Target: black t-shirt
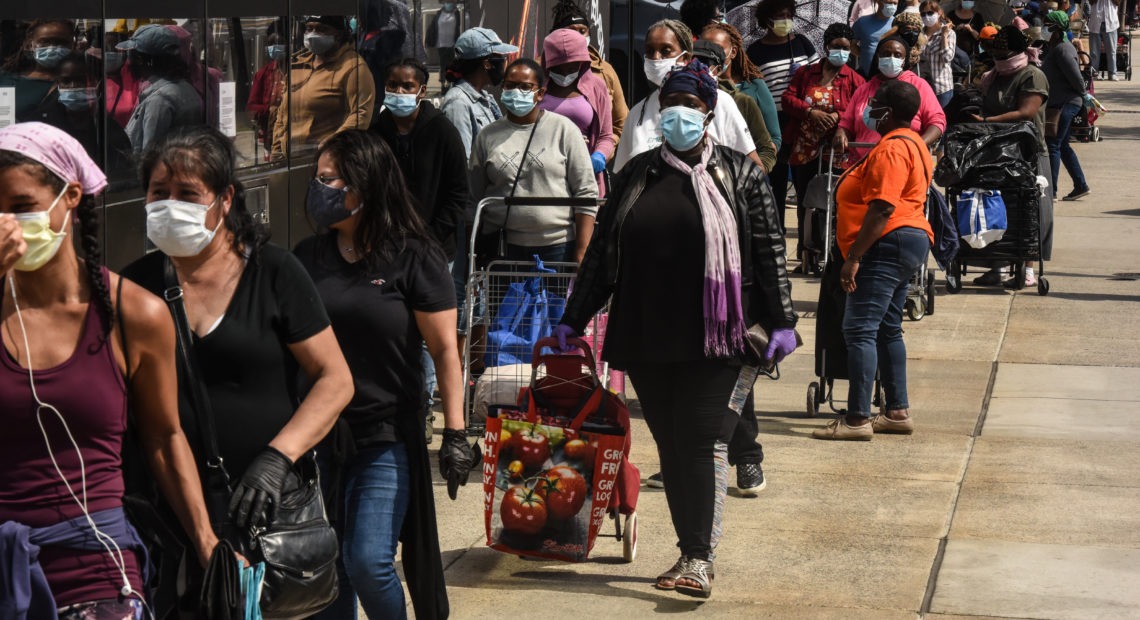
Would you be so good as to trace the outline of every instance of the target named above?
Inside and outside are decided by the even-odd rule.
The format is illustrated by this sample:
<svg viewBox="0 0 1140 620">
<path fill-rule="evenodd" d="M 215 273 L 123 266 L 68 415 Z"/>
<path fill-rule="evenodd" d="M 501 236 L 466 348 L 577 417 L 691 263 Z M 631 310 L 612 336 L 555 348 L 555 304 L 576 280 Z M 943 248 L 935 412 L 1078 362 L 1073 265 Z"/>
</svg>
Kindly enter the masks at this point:
<svg viewBox="0 0 1140 620">
<path fill-rule="evenodd" d="M 408 239 L 402 247 L 393 250 L 394 259 L 370 272 L 361 262 L 349 263 L 343 259 L 336 247 L 334 232 L 326 236 L 311 237 L 299 243 L 294 252 L 312 277 L 331 319 L 333 329 L 354 377 L 355 395 L 342 415 L 349 423 L 357 440 L 394 441 L 400 439 L 394 419 L 396 415 L 422 416 L 425 405 L 425 380 L 421 357 L 423 340 L 415 320 L 414 311 L 439 312 L 457 307 L 454 286 L 443 252 L 416 239 Z"/>
<path fill-rule="evenodd" d="M 633 363 L 658 362 L 663 363 L 705 360 L 703 294 L 705 257 L 704 227 L 691 177 L 663 163 L 659 168 L 660 176 L 651 181 L 631 208 L 620 228 L 621 264 L 611 310 L 603 356 L 620 370 Z"/>
<path fill-rule="evenodd" d="M 202 337 L 194 335 L 194 345 L 201 381 L 205 383 L 217 429 L 219 449 L 231 477 L 238 477 L 290 420 L 298 404 L 298 366 L 287 346 L 313 337 L 330 325 L 313 282 L 295 257 L 282 248 L 267 245 L 248 261 L 224 316 L 213 331 Z M 130 264 L 121 274 L 160 297 L 166 287 L 164 281 L 164 254 L 156 251 Z M 204 459 L 200 446 L 197 422 L 185 378 L 180 373 L 179 404 L 181 422 L 200 460 Z"/>
<path fill-rule="evenodd" d="M 969 20 L 959 17 L 955 11 L 950 11 L 947 16 L 955 29 L 963 24 L 967 24 L 979 34 L 986 24 L 981 14 L 975 11 L 974 15 Z M 958 32 L 956 39 L 956 46 L 972 56 L 977 49 L 978 41 L 967 33 L 962 33 Z"/>
</svg>

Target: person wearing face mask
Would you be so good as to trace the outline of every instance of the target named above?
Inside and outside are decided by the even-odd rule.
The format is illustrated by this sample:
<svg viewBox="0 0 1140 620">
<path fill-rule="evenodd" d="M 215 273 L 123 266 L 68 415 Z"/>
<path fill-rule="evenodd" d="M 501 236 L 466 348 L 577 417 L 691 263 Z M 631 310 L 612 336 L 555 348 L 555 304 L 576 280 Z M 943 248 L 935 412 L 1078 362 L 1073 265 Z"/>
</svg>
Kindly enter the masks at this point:
<svg viewBox="0 0 1140 620">
<path fill-rule="evenodd" d="M 977 53 L 982 30 L 985 26 L 985 21 L 982 15 L 974 11 L 975 0 L 959 0 L 957 8 L 948 15 L 950 21 L 957 36 L 956 44 L 967 56 L 972 57 Z"/>
<path fill-rule="evenodd" d="M 455 45 L 461 29 L 460 27 L 461 17 L 453 1 L 442 2 L 440 9 L 433 18 L 425 35 L 425 47 L 437 49 L 440 68 L 439 79 L 445 94 L 447 89 L 446 71 L 455 58 Z"/>
<path fill-rule="evenodd" d="M 76 141 L 56 127 L 30 121 L 0 129 L 0 415 L 7 422 L 0 440 L 0 558 L 5 610 L 26 610 L 26 617 L 71 620 L 94 618 L 144 619 L 143 574 L 147 564 L 143 540 L 124 512 L 125 470 L 143 472 L 159 489 L 181 524 L 190 567 L 206 564 L 218 540 L 210 524 L 193 455 L 181 428 L 173 395 L 177 389 L 173 328 L 160 299 L 102 266 L 97 196 L 108 186 L 104 174 Z M 125 451 L 128 406 L 140 451 Z M 133 462 L 131 456 L 148 455 L 148 463 Z M 96 538 L 101 531 L 106 548 Z"/>
<path fill-rule="evenodd" d="M 124 32 L 108 31 L 104 36 L 104 46 L 101 51 L 105 79 L 103 83 L 106 109 L 109 117 L 121 128 L 125 129 L 137 104 L 142 83 L 136 79 L 127 62 L 128 52 L 118 49 L 117 45 L 125 39 Z"/>
<path fill-rule="evenodd" d="M 1080 71 L 1076 49 L 1066 38 L 1070 22 L 1064 11 L 1051 11 L 1046 16 L 1047 32 L 1044 27 L 1042 35 L 1047 37 L 1048 49 L 1045 55 L 1042 70 L 1049 83 L 1049 92 L 1047 112 L 1046 141 L 1050 157 L 1053 198 L 1056 198 L 1060 167 L 1062 162 L 1074 185 L 1073 190 L 1062 199 L 1066 201 L 1077 200 L 1089 194 L 1090 190 L 1076 153 L 1070 144 L 1072 121 L 1093 96 L 1088 92 Z"/>
<path fill-rule="evenodd" d="M 842 326 L 848 354 L 849 385 L 847 414 L 812 432 L 812 437 L 825 440 L 870 441 L 875 434 L 913 434 L 915 426 L 910 414 L 907 386 L 906 352 L 901 321 L 910 278 L 926 259 L 935 235 L 924 213 L 933 171 L 932 157 L 923 138 L 911 128 L 922 104 L 916 86 L 899 79 L 882 82 L 866 106 L 868 124 L 884 136 L 866 157 L 840 177 L 835 193 L 836 215 L 836 239 L 842 263 L 838 282 L 846 296 Z M 871 417 L 872 393 L 877 371 L 885 393 L 884 414 Z"/>
<path fill-rule="evenodd" d="M 38 120 L 33 112 L 39 105 L 48 100 L 54 91 L 59 65 L 74 49 L 75 24 L 69 20 L 49 19 L 34 20 L 27 28 L 23 46 L 6 60 L 0 71 L 0 87 L 15 87 L 15 113 L 17 122 L 33 121 Z"/>
<path fill-rule="evenodd" d="M 464 31 L 457 40 L 455 48 L 456 60 L 448 69 L 448 76 L 455 84 L 444 96 L 440 109 L 458 132 L 464 149 L 466 161 L 470 160 L 475 140 L 484 128 L 503 117 L 502 109 L 489 89 L 502 83 L 507 62 L 506 55 L 518 52 L 518 48 L 503 42 L 493 30 L 477 27 Z M 456 260 L 453 271 L 460 317 L 458 325 L 465 325 L 465 291 L 468 268 L 468 245 L 471 233 L 466 217 L 456 230 Z M 472 220 L 474 205 L 470 205 L 469 215 Z"/>
<path fill-rule="evenodd" d="M 693 53 L 693 35 L 684 24 L 675 20 L 662 20 L 652 25 L 646 33 L 644 71 L 647 80 L 656 87 L 660 86 L 671 72 L 688 63 Z M 614 171 L 619 171 L 639 154 L 652 150 L 662 143 L 660 98 L 655 91 L 631 108 L 627 123 L 627 130 L 619 144 L 614 160 Z M 709 136 L 716 144 L 722 144 L 750 157 L 758 166 L 762 165 L 746 123 L 729 94 L 718 90 L 718 101 L 723 104 L 718 114 L 714 115 L 708 129 Z"/>
<path fill-rule="evenodd" d="M 449 69 L 449 75 L 454 77 L 454 88 L 448 91 L 441 104 L 441 109 L 459 133 L 468 157 L 475 139 L 483 128 L 502 117 L 502 111 L 489 89 L 502 83 L 507 62 L 506 55 L 518 52 L 518 47 L 504 43 L 493 30 L 477 27 L 464 31 L 459 37 L 455 45 L 456 60 Z"/>
<path fill-rule="evenodd" d="M 731 82 L 742 92 L 752 97 L 760 109 L 767 129 L 778 153 L 782 145 L 782 129 L 775 101 L 760 71 L 747 56 L 742 36 L 733 25 L 725 23 L 717 23 L 706 26 L 700 37 L 712 41 L 721 46 L 725 53 L 726 65 L 721 77 Z"/>
<path fill-rule="evenodd" d="M 354 49 L 348 19 L 339 15 L 321 15 L 304 17 L 304 49 L 296 52 L 291 59 L 288 86 L 290 96 L 280 104 L 274 127 L 271 157 L 278 158 L 316 148 L 321 142 L 339 131 L 356 128 L 366 129 L 373 120 L 375 100 L 375 82 L 367 65 Z"/>
<path fill-rule="evenodd" d="M 839 125 L 832 143 L 838 152 L 849 152 L 848 165 L 854 164 L 870 151 L 864 148 L 848 148 L 848 142 L 877 143 L 882 136 L 868 121 L 866 114 L 868 103 L 883 84 L 892 81 L 900 81 L 913 85 L 918 92 L 920 104 L 917 112 L 911 120 L 911 129 L 921 135 L 928 148 L 937 143 L 946 127 L 946 116 L 931 86 L 908 68 L 909 48 L 901 38 L 893 37 L 881 42 L 878 46 L 875 75 L 855 91 L 845 112 L 840 118 Z"/>
<path fill-rule="evenodd" d="M 462 369 L 456 352 L 456 300 L 445 254 L 417 210 L 412 189 L 406 186 L 393 152 L 373 133 L 351 130 L 336 134 L 321 147 L 306 203 L 307 214 L 321 231 L 297 245 L 293 252 L 313 279 L 354 377 L 354 398 L 341 413 L 349 434 L 320 446 L 321 453 L 332 452 L 334 443 L 351 442 L 353 449 L 343 462 L 333 465 L 342 473 L 324 478 L 340 487 L 328 495 L 340 499 L 341 562 L 348 578 L 341 581 L 337 602 L 316 616 L 317 620 L 343 620 L 356 617 L 357 600 L 369 618 L 407 618 L 403 587 L 396 569 L 397 546 L 403 540 L 402 557 L 416 617 L 447 618 L 448 608 L 436 523 L 431 465 L 422 430 L 426 370 L 421 366 L 421 349 L 426 345 L 438 369 L 445 419 L 444 441 L 440 451 L 440 474 L 451 483 L 451 499 L 456 499 L 457 484 L 466 484 L 468 472 L 482 466 L 464 431 Z"/>
<path fill-rule="evenodd" d="M 1029 120 L 1033 125 L 1039 142 L 1038 174 L 1044 177 L 1050 184 L 1040 201 L 1040 214 L 1041 260 L 1050 260 L 1053 231 L 1053 212 L 1052 197 L 1056 190 L 1052 182 L 1051 168 L 1045 136 L 1046 102 L 1049 98 L 1050 84 L 1043 71 L 1029 63 L 1026 52 L 1029 40 L 1018 28 L 1007 27 L 1001 29 L 989 43 L 987 49 L 994 58 L 996 67 L 982 76 L 980 86 L 983 95 L 981 113 L 973 116 L 973 121 L 989 123 L 1014 123 Z M 974 279 L 974 284 L 982 286 L 995 286 L 1003 284 L 999 266 Z M 1034 286 L 1037 282 L 1033 267 L 1026 266 L 1024 286 Z M 1019 283 L 1012 278 L 1003 283 L 1008 288 L 1020 288 Z"/>
<path fill-rule="evenodd" d="M 865 80 L 849 64 L 851 52 L 855 44 L 854 31 L 845 24 L 839 23 L 828 26 L 824 35 L 827 56 L 798 72 L 783 96 L 783 107 L 789 117 L 787 135 L 791 147 L 790 162 L 792 180 L 798 196 L 806 195 L 808 183 L 819 171 L 818 159 L 821 155 L 821 145 L 832 136 L 851 102 L 855 92 L 864 85 Z M 806 273 L 807 262 L 802 251 L 805 233 L 806 207 L 797 204 L 798 224 L 798 245 L 796 255 L 801 261 L 800 272 Z"/>
<path fill-rule="evenodd" d="M 779 124 L 782 131 L 789 126 L 790 120 L 783 108 L 783 94 L 798 70 L 818 60 L 820 56 L 808 38 L 795 33 L 796 4 L 794 0 L 763 0 L 756 5 L 755 16 L 757 25 L 766 31 L 765 35 L 750 45 L 747 50 L 748 57 L 763 75 L 773 97 L 777 109 Z M 781 226 L 784 221 L 789 173 L 790 142 L 784 140 L 779 152 L 776 164 L 769 173 L 780 213 Z"/>
<path fill-rule="evenodd" d="M 267 244 L 268 232 L 246 208 L 243 188 L 235 176 L 233 142 L 213 127 L 200 127 L 176 131 L 146 153 L 139 165 L 146 196 L 146 231 L 156 250 L 130 264 L 123 275 L 156 295 L 170 297 L 170 289 L 180 290 L 184 312 L 180 320 L 191 333 L 189 349 L 179 355 L 196 361 L 197 369 L 180 368 L 177 395 L 180 417 L 198 459 L 199 470 L 208 472 L 196 394 L 203 394 L 217 424 L 217 448 L 232 490 L 228 506 L 214 503 L 210 517 L 222 530 L 218 533 L 241 550 L 251 527 L 261 527 L 270 517 L 282 492 L 297 488 L 299 467 L 312 468 L 311 451 L 330 430 L 354 393 L 353 381 L 313 282 L 298 260 L 286 250 Z"/>
<path fill-rule="evenodd" d="M 547 74 L 546 92 L 538 105 L 541 109 L 563 115 L 576 125 L 585 139 L 599 188 L 599 198 L 605 195 L 604 174 L 608 161 L 615 152 L 616 142 L 613 136 L 611 101 L 609 93 L 604 82 L 589 70 L 590 57 L 586 40 L 578 33 L 569 29 L 560 29 L 552 32 L 544 40 L 543 64 Z"/>
<path fill-rule="evenodd" d="M 637 156 L 615 177 L 612 190 L 555 335 L 564 351 L 567 339 L 581 333 L 594 314 L 613 297 L 602 357 L 630 375 L 657 447 L 668 505 L 681 556 L 655 580 L 655 587 L 701 598 L 711 596 L 715 572 L 713 563 L 723 526 L 723 510 L 728 481 L 727 448 L 739 418 L 727 405 L 739 378 L 746 326 L 758 323 L 773 334 L 766 357 L 779 361 L 796 349 L 794 312 L 786 270 L 784 241 L 774 197 L 761 169 L 742 153 L 712 142 L 707 129 L 722 105 L 716 80 L 698 59 L 669 75 L 660 88 L 664 144 Z"/>
<path fill-rule="evenodd" d="M 591 61 L 590 72 L 602 79 L 607 88 L 611 102 L 612 131 L 615 143 L 620 140 L 629 111 L 622 85 L 614 68 L 604 59 L 599 51 L 590 41 L 591 21 L 586 12 L 577 4 L 576 0 L 559 0 L 552 9 L 552 30 L 567 28 L 579 33 L 586 38 Z"/>
<path fill-rule="evenodd" d="M 61 62 L 58 69 L 57 88 L 46 100 L 29 113 L 29 118 L 60 128 L 76 139 L 84 148 L 89 157 L 107 169 L 120 169 L 128 165 L 132 154 L 132 148 L 125 131 L 114 122 L 102 123 L 100 92 L 89 74 L 89 56 L 75 51 Z"/>
<path fill-rule="evenodd" d="M 864 76 L 873 77 L 876 72 L 876 52 L 886 33 L 892 28 L 894 17 L 898 7 L 896 0 L 877 0 L 878 11 L 874 14 L 863 17 L 856 21 L 853 26 L 854 35 L 859 47 L 859 69 Z"/>
<path fill-rule="evenodd" d="M 944 108 L 948 105 L 954 94 L 954 87 L 952 65 L 957 47 L 957 34 L 945 16 L 937 0 L 925 0 L 919 8 L 928 41 L 921 54 L 919 66 L 921 75 L 928 81 L 938 98 L 940 105 Z"/>
<path fill-rule="evenodd" d="M 463 226 L 463 217 L 468 199 L 467 176 L 467 158 L 458 132 L 446 117 L 426 98 L 428 74 L 426 68 L 414 59 L 404 59 L 389 67 L 384 86 L 384 109 L 369 130 L 384 140 L 395 155 L 407 186 L 415 197 L 415 205 L 429 232 L 442 246 L 450 265 L 454 266 L 457 248 L 456 231 Z M 429 431 L 434 414 L 430 413 L 437 384 L 434 362 L 425 349 L 423 364 L 426 374 L 426 387 L 429 413 L 425 432 Z"/>
<path fill-rule="evenodd" d="M 118 44 L 117 49 L 129 52 L 129 67 L 138 81 L 149 83 L 139 94 L 139 103 L 131 114 L 126 130 L 136 155 L 140 155 L 170 132 L 179 128 L 200 125 L 204 121 L 201 97 L 189 80 L 189 69 L 181 56 L 181 46 L 176 34 L 162 25 L 150 24 L 140 27 L 129 39 Z"/>
<path fill-rule="evenodd" d="M 543 68 L 533 60 L 522 58 L 507 66 L 501 98 L 507 116 L 485 127 L 476 139 L 468 166 L 470 203 L 474 205 L 486 197 L 540 197 L 597 198 L 598 189 L 590 156 L 578 127 L 565 116 L 545 111 L 539 105 L 545 96 Z M 536 254 L 545 262 L 580 262 L 590 241 L 598 209 L 596 205 L 565 208 L 517 205 L 509 208 L 500 206 L 486 210 L 476 251 L 483 257 L 531 261 Z M 505 255 L 500 252 L 500 230 L 506 238 Z M 470 221 L 474 218 L 473 205 L 466 215 Z"/>
<path fill-rule="evenodd" d="M 754 99 L 736 88 L 735 84 L 724 78 L 724 68 L 727 63 L 723 48 L 715 42 L 699 38 L 694 44 L 693 57 L 706 65 L 712 75 L 718 79 L 718 86 L 724 92 L 730 95 L 744 120 L 755 145 L 757 154 L 761 161 L 761 167 L 767 174 L 775 165 L 777 153 L 775 145 L 767 128 L 762 112 Z"/>
<path fill-rule="evenodd" d="M 287 46 L 278 31 L 278 26 L 274 25 L 267 37 L 265 51 L 267 61 L 256 73 L 251 86 L 246 108 L 247 113 L 257 126 L 259 140 L 268 152 L 272 147 L 273 129 L 276 123 L 276 116 L 284 96 L 286 80 L 285 71 L 288 61 Z"/>
</svg>

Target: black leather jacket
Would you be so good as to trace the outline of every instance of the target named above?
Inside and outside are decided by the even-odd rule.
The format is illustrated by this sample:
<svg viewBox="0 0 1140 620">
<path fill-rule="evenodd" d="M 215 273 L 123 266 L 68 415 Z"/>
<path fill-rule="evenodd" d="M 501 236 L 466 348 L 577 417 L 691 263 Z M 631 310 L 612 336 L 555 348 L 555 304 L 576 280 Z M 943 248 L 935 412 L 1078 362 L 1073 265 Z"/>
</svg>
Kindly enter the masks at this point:
<svg viewBox="0 0 1140 620">
<path fill-rule="evenodd" d="M 795 326 L 797 317 L 793 309 L 790 283 L 787 277 L 785 245 L 774 197 L 762 171 L 746 156 L 723 146 L 716 146 L 709 162 L 709 171 L 736 214 L 741 254 L 743 305 L 748 324 L 759 323 L 768 330 Z M 594 314 L 600 310 L 613 292 L 621 270 L 622 249 L 620 241 L 622 225 L 630 210 L 648 185 L 655 182 L 661 168 L 669 165 L 660 157 L 660 147 L 636 157 L 614 178 L 606 205 L 600 209 L 594 234 L 579 270 L 573 292 L 561 321 L 581 333 Z"/>
</svg>

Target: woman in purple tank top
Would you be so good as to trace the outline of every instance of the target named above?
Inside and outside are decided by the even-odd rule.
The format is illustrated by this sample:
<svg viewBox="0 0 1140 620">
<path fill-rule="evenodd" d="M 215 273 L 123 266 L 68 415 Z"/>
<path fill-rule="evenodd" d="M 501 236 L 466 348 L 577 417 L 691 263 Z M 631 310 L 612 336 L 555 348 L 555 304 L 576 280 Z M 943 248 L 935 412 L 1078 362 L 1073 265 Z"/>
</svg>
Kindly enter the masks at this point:
<svg viewBox="0 0 1140 620">
<path fill-rule="evenodd" d="M 123 512 L 122 448 L 130 402 L 153 476 L 189 534 L 200 562 L 205 563 L 217 541 L 210 527 L 194 460 L 178 419 L 173 327 L 162 300 L 101 267 L 95 196 L 107 185 L 104 175 L 76 141 L 58 129 L 37 122 L 0 128 L 0 415 L 6 426 L 0 437 L 0 563 L 0 591 L 14 593 L 0 600 L 0 617 L 58 618 L 141 618 L 144 607 L 142 542 Z M 73 218 L 85 255 L 81 260 L 70 238 Z"/>
<path fill-rule="evenodd" d="M 574 30 L 564 28 L 553 31 L 544 41 L 543 65 L 547 72 L 546 94 L 539 103 L 539 108 L 562 115 L 572 120 L 582 133 L 590 153 L 594 172 L 598 177 L 599 197 L 604 197 L 603 173 L 609 159 L 613 157 L 616 146 L 612 123 L 612 100 L 604 81 L 590 71 L 591 60 L 586 39 Z"/>
</svg>

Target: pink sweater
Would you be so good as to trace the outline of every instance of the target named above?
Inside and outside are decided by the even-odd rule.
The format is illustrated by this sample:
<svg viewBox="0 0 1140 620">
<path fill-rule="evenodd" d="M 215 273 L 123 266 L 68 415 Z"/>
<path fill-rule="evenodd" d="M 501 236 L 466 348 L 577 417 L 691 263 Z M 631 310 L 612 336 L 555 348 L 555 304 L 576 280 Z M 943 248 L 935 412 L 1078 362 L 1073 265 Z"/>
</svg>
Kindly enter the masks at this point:
<svg viewBox="0 0 1140 620">
<path fill-rule="evenodd" d="M 873 95 L 883 83 L 884 79 L 879 74 L 857 89 L 840 120 L 839 125 L 848 135 L 848 140 L 852 142 L 877 143 L 881 138 L 880 134 L 867 128 L 863 121 L 863 112 Z M 921 135 L 927 128 L 934 126 L 944 131 L 946 127 L 946 117 L 930 84 L 909 70 L 901 73 L 897 79 L 910 84 L 918 89 L 920 97 L 920 107 L 911 124 L 911 129 Z M 870 149 L 849 148 L 852 157 L 847 161 L 854 163 L 863 157 Z"/>
</svg>

